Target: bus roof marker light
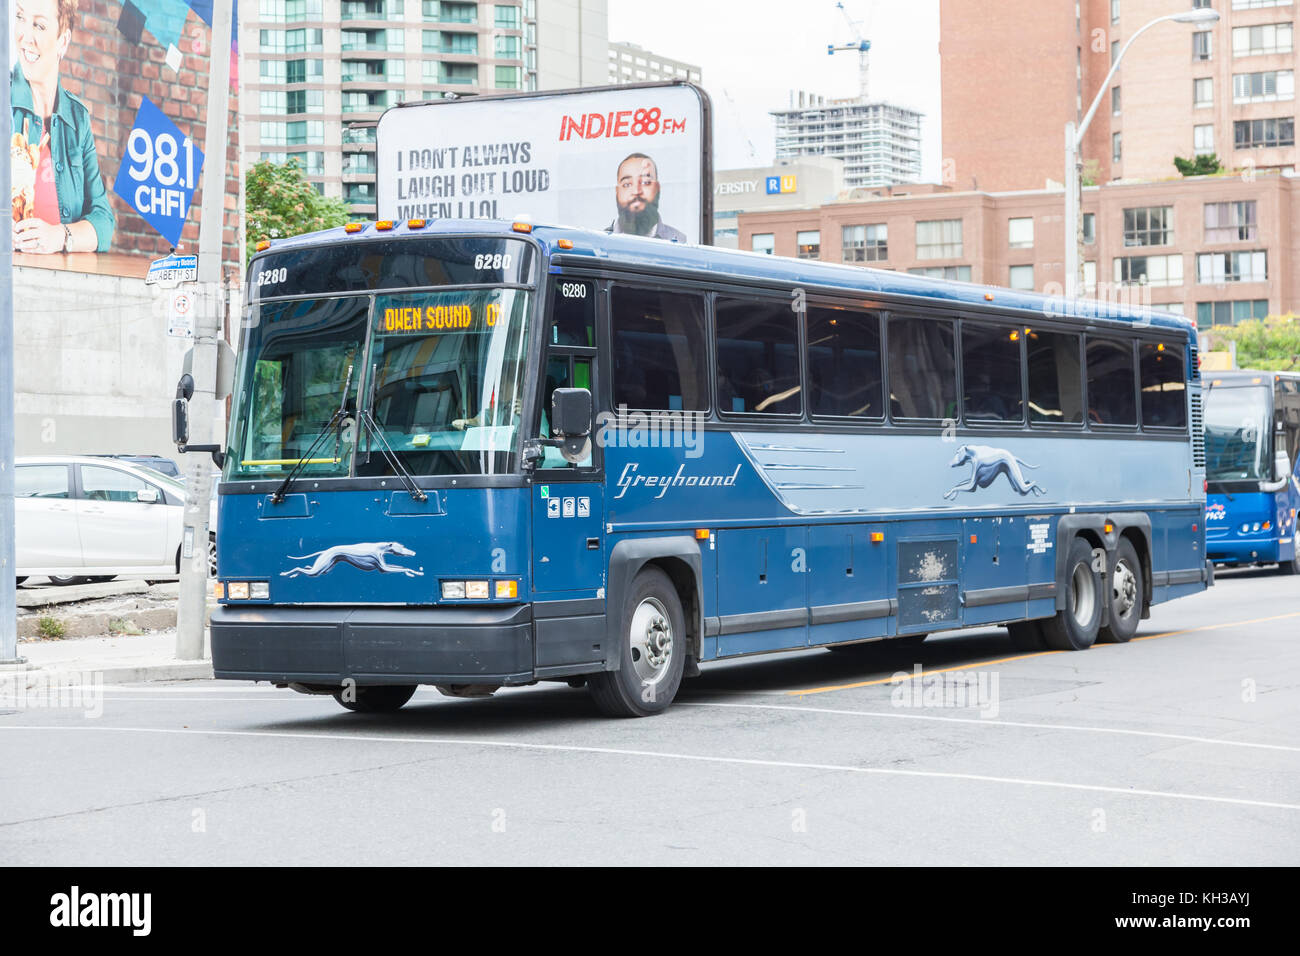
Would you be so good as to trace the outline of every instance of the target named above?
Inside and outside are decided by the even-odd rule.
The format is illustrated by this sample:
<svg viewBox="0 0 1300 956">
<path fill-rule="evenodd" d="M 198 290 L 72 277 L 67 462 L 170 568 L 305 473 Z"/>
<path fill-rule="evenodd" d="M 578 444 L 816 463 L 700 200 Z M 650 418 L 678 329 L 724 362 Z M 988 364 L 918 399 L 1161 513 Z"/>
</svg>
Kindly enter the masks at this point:
<svg viewBox="0 0 1300 956">
<path fill-rule="evenodd" d="M 530 233 L 533 228 L 532 224 L 524 221 L 515 221 L 512 225 L 512 230 L 521 233 Z"/>
<path fill-rule="evenodd" d="M 391 231 L 394 225 L 393 220 L 380 220 L 375 223 L 375 229 L 378 231 Z"/>
<path fill-rule="evenodd" d="M 557 246 L 561 249 L 570 250 L 574 248 L 574 242 L 570 239 L 562 238 L 557 240 Z"/>
<path fill-rule="evenodd" d="M 407 221 L 407 225 L 409 229 L 419 229 L 424 228 L 427 224 L 427 220 L 420 218 L 412 218 Z"/>
<path fill-rule="evenodd" d="M 355 234 L 363 231 L 365 227 L 364 223 L 356 222 L 352 222 L 345 224 L 344 229 L 346 234 Z"/>
<path fill-rule="evenodd" d="M 994 301 L 994 294 L 990 292 L 991 293 L 985 293 L 984 297 L 986 301 L 990 302 Z"/>
<path fill-rule="evenodd" d="M 255 248 L 258 253 L 267 249 L 271 246 L 270 240 L 265 240 L 265 239 L 258 242 Z"/>
</svg>

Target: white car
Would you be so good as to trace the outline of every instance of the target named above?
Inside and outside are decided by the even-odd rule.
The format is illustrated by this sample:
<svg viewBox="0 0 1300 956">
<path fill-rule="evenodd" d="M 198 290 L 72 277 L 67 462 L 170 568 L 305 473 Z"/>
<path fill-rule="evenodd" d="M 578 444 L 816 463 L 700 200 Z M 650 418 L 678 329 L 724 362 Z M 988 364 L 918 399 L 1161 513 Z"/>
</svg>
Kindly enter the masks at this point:
<svg viewBox="0 0 1300 956">
<path fill-rule="evenodd" d="M 44 576 L 61 585 L 88 578 L 135 577 L 169 577 L 179 573 L 185 491 L 183 484 L 154 470 L 111 458 L 59 456 L 19 457 L 15 463 L 16 576 L 19 583 L 31 576 Z M 208 546 L 209 575 L 215 572 L 215 521 Z"/>
</svg>

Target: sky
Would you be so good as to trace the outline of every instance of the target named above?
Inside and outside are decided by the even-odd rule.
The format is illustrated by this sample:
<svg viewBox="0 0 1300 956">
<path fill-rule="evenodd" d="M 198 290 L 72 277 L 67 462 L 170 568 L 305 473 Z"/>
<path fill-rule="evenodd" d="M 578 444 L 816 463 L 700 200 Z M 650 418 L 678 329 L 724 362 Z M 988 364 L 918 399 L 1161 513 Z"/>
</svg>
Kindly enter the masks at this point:
<svg viewBox="0 0 1300 956">
<path fill-rule="evenodd" d="M 774 156 L 774 126 L 769 111 L 789 106 L 791 89 L 839 98 L 857 95 L 859 58 L 853 51 L 827 55 L 827 45 L 852 42 L 852 30 L 833 0 L 660 0 L 649 5 L 641 0 L 608 0 L 609 36 L 612 41 L 636 43 L 660 55 L 700 65 L 703 85 L 713 101 L 715 168 L 722 169 L 771 164 Z M 844 0 L 851 18 L 864 21 L 863 35 L 871 41 L 871 99 L 885 99 L 922 112 L 923 180 L 939 181 L 941 165 L 940 90 L 938 44 L 938 0 Z"/>
</svg>

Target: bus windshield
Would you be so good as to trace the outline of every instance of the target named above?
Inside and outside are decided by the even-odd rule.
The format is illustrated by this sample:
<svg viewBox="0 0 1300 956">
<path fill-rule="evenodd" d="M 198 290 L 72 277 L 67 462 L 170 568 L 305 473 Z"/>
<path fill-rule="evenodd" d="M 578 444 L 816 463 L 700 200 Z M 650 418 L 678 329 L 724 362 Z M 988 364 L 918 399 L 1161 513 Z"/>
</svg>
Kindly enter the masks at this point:
<svg viewBox="0 0 1300 956">
<path fill-rule="evenodd" d="M 470 253 L 485 246 L 482 242 L 416 271 L 372 261 L 367 271 L 344 289 L 347 270 L 319 280 L 338 294 L 310 297 L 291 283 L 297 267 L 312 268 L 319 263 L 299 262 L 276 272 L 280 285 L 269 299 L 267 290 L 248 307 L 224 480 L 281 479 L 296 467 L 303 477 L 389 476 L 401 469 L 422 476 L 505 474 L 516 467 L 532 292 L 506 286 L 528 276 L 528 263 L 475 271 Z M 431 284 L 441 278 L 445 287 L 387 291 L 393 286 Z M 527 257 L 512 253 L 494 257 L 508 263 Z M 494 256 L 475 253 L 482 262 Z"/>
<path fill-rule="evenodd" d="M 1209 390 L 1205 405 L 1206 476 L 1208 481 L 1266 480 L 1266 439 L 1269 416 L 1269 393 L 1263 388 L 1220 388 Z"/>
</svg>

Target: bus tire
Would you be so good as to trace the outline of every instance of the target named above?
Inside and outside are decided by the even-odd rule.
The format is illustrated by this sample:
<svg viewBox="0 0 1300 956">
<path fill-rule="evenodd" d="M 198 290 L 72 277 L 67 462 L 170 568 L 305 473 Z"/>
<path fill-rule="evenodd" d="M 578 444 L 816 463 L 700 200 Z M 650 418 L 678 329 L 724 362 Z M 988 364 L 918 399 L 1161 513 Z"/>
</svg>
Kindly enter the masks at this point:
<svg viewBox="0 0 1300 956">
<path fill-rule="evenodd" d="M 1297 541 L 1295 552 L 1291 561 L 1287 562 L 1279 562 L 1277 568 L 1277 572 L 1282 575 L 1295 575 L 1300 574 L 1300 541 Z"/>
<path fill-rule="evenodd" d="M 1008 623 L 1006 627 L 1014 647 L 1018 650 L 1029 652 L 1045 650 L 1047 646 L 1042 633 L 1041 620 L 1035 619 Z"/>
<path fill-rule="evenodd" d="M 638 572 L 627 592 L 621 614 L 620 637 L 622 643 L 619 669 L 588 675 L 587 686 L 599 710 L 610 717 L 644 717 L 660 713 L 670 705 L 681 683 L 688 648 L 681 602 L 673 583 L 661 569 L 649 565 Z"/>
<path fill-rule="evenodd" d="M 1138 630 L 1145 598 L 1143 569 L 1135 547 L 1127 538 L 1120 538 L 1114 566 L 1111 572 L 1109 622 L 1098 630 L 1098 640 L 1108 643 L 1125 643 L 1131 640 Z"/>
<path fill-rule="evenodd" d="M 351 711 L 359 713 L 390 713 L 398 710 L 413 697 L 417 685 L 367 685 L 354 687 L 354 699 L 347 699 L 343 687 L 334 691 L 333 695 L 340 705 Z"/>
<path fill-rule="evenodd" d="M 1098 636 L 1102 605 L 1102 576 L 1094 566 L 1092 546 L 1084 539 L 1076 537 L 1071 543 L 1065 564 L 1064 579 L 1058 584 L 1065 596 L 1065 607 L 1057 612 L 1055 616 L 1041 620 L 1041 629 L 1047 648 L 1055 650 L 1085 650 L 1095 642 Z"/>
</svg>

